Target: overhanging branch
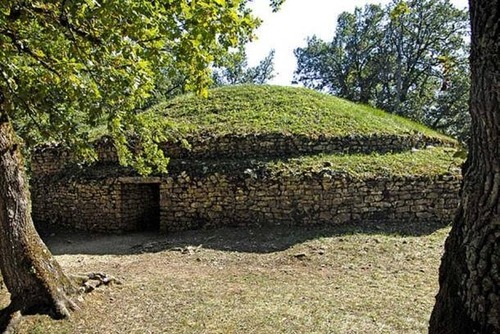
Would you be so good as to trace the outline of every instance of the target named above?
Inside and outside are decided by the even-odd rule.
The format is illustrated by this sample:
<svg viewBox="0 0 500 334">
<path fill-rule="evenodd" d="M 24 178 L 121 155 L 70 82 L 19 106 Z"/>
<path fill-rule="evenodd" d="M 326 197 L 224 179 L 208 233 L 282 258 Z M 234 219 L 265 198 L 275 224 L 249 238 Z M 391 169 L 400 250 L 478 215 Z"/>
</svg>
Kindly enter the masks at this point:
<svg viewBox="0 0 500 334">
<path fill-rule="evenodd" d="M 54 68 L 41 57 L 31 50 L 31 49 L 26 43 L 26 42 L 21 40 L 13 31 L 5 29 L 0 30 L 0 35 L 3 35 L 9 38 L 14 46 L 20 54 L 26 54 L 30 56 L 43 66 L 46 69 L 61 78 L 61 75 Z"/>
</svg>

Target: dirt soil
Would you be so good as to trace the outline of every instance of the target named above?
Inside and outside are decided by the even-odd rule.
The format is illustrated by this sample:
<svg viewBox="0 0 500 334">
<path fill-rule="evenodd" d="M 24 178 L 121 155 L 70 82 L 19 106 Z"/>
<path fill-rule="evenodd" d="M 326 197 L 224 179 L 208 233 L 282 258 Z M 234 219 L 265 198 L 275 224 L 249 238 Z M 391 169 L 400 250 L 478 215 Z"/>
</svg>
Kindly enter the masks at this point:
<svg viewBox="0 0 500 334">
<path fill-rule="evenodd" d="M 427 235 L 445 226 L 431 222 L 417 225 L 411 224 L 402 225 L 398 224 L 369 223 L 352 225 L 344 224 L 330 227 L 314 226 L 306 227 L 277 226 L 233 227 L 185 231 L 168 234 L 164 234 L 157 232 L 140 232 L 117 234 L 111 234 L 93 233 L 49 227 L 39 228 L 39 233 L 54 255 L 71 254 L 114 255 L 120 255 L 161 252 L 167 250 L 178 250 L 183 247 L 196 245 L 208 248 L 229 251 L 264 253 L 281 251 L 308 240 L 324 236 L 336 236 L 356 234 L 377 234 L 411 236 Z"/>
<path fill-rule="evenodd" d="M 317 333 L 424 333 L 437 288 L 437 271 L 444 241 L 449 229 L 435 224 L 402 225 L 370 224 L 366 223 L 323 228 L 285 227 L 227 228 L 174 233 L 166 235 L 150 232 L 116 235 L 108 235 L 49 229 L 43 229 L 40 234 L 67 273 L 107 272 L 120 280 L 123 284 L 100 288 L 85 297 L 80 309 L 69 320 L 55 321 L 46 316 L 24 316 L 17 333 Z M 8 296 L 5 290 L 0 289 L 0 306 L 5 305 Z"/>
</svg>

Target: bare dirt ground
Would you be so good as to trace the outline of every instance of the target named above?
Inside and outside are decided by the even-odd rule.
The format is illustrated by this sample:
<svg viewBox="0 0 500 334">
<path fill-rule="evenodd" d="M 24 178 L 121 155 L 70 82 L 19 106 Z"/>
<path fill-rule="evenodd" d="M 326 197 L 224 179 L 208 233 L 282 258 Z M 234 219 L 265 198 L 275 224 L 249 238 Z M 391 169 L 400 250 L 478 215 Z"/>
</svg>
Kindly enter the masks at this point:
<svg viewBox="0 0 500 334">
<path fill-rule="evenodd" d="M 327 228 L 283 227 L 236 228 L 180 232 L 166 235 L 156 233 L 140 233 L 117 235 L 105 235 L 66 231 L 43 230 L 41 235 L 67 273 L 105 272 L 118 278 L 123 284 L 100 288 L 85 296 L 81 310 L 68 320 L 56 321 L 46 316 L 24 316 L 17 333 L 309 333 L 425 333 L 437 286 L 437 271 L 444 241 L 449 229 L 431 224 L 414 226 L 360 224 L 355 226 L 335 226 Z M 4 306 L 8 296 L 5 290 L 0 289 L 0 306 Z"/>
</svg>

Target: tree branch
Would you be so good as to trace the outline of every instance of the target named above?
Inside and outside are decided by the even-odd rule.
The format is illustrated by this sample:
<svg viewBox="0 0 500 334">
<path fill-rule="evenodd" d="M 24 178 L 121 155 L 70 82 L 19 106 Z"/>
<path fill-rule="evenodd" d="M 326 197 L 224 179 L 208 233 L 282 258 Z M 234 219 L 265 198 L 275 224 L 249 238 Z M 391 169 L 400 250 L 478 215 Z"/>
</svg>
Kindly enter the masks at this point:
<svg viewBox="0 0 500 334">
<path fill-rule="evenodd" d="M 66 28 L 73 33 L 86 40 L 94 44 L 99 45 L 103 44 L 102 40 L 98 37 L 91 34 L 91 33 L 87 32 L 76 26 L 70 22 L 68 13 L 66 12 L 65 7 L 67 0 L 63 0 L 61 3 L 61 10 L 59 16 L 59 22 L 61 26 Z"/>
<path fill-rule="evenodd" d="M 20 54 L 24 53 L 30 56 L 38 62 L 46 69 L 61 78 L 61 76 L 54 68 L 39 56 L 31 50 L 31 48 L 27 45 L 13 32 L 4 28 L 3 30 L 0 30 L 0 34 L 10 38 L 12 43 Z"/>
<path fill-rule="evenodd" d="M 49 19 L 53 23 L 55 23 L 77 35 L 82 38 L 94 44 L 99 45 L 103 44 L 102 40 L 98 37 L 84 30 L 70 22 L 69 16 L 65 8 L 67 0 L 62 0 L 60 8 L 60 13 L 56 13 L 52 10 L 23 2 L 18 3 L 12 6 L 8 18 L 9 20 L 14 21 L 20 18 L 23 10 L 37 14 Z"/>
</svg>

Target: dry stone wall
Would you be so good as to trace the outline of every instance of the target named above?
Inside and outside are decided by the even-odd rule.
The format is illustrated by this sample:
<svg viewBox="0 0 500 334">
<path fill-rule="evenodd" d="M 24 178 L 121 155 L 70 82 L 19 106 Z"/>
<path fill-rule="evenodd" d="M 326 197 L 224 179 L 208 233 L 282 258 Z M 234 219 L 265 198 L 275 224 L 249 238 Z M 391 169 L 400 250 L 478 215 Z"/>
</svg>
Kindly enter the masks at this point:
<svg viewBox="0 0 500 334">
<path fill-rule="evenodd" d="M 75 165 L 72 155 L 59 147 L 43 147 L 34 151 L 32 163 L 32 185 L 33 217 L 37 223 L 51 223 L 90 231 L 115 232 L 151 229 L 166 231 L 233 225 L 303 225 L 336 224 L 359 221 L 408 222 L 450 222 L 458 203 L 460 182 L 460 174 L 421 176 L 356 178 L 328 167 L 318 171 L 305 170 L 291 174 L 255 169 L 250 161 L 261 156 L 285 156 L 323 152 L 356 153 L 403 151 L 414 147 L 451 145 L 449 143 L 419 135 L 406 136 L 364 137 L 353 136 L 344 138 L 289 136 L 268 134 L 264 135 L 229 136 L 201 139 L 194 142 L 190 152 L 174 146 L 168 148 L 171 155 L 178 158 L 171 159 L 170 174 L 146 178 L 135 175 L 133 171 L 118 167 L 116 153 L 111 143 L 105 140 L 98 144 L 99 163 L 86 167 Z"/>
<path fill-rule="evenodd" d="M 35 178 L 47 175 L 56 174 L 72 167 L 79 162 L 69 150 L 59 145 L 49 145 L 42 145 L 35 148 L 31 155 L 31 173 Z M 113 145 L 112 141 L 109 138 L 105 137 L 95 144 L 97 156 L 97 160 L 101 163 L 116 163 L 119 161 L 117 152 Z"/>
<path fill-rule="evenodd" d="M 303 225 L 336 224 L 359 221 L 406 222 L 450 222 L 458 204 L 459 176 L 450 174 L 431 177 L 412 177 L 356 179 L 344 174 L 331 173 L 327 170 L 316 173 L 306 173 L 302 175 L 276 176 L 257 178 L 250 176 L 243 178 L 239 175 L 216 174 L 201 176 L 193 176 L 186 173 L 168 177 L 161 183 L 161 229 L 165 231 L 173 231 L 203 227 L 211 227 L 231 225 Z"/>
<path fill-rule="evenodd" d="M 159 178 L 151 177 L 150 178 L 122 176 L 130 171 L 120 168 L 108 168 L 108 166 L 92 166 L 92 171 L 87 174 L 70 169 L 61 174 L 48 175 L 32 179 L 32 214 L 36 224 L 51 224 L 83 230 L 99 232 L 118 232 L 144 230 L 159 230 Z"/>
<path fill-rule="evenodd" d="M 172 143 L 165 146 L 166 154 L 173 158 L 196 159 L 231 158 L 264 157 L 295 156 L 323 153 L 336 153 L 340 154 L 355 153 L 368 154 L 374 152 L 382 153 L 393 152 L 400 152 L 416 148 L 422 148 L 430 145 L 437 146 L 449 146 L 453 143 L 419 134 L 397 135 L 366 135 L 334 136 L 316 135 L 318 136 L 275 133 L 266 133 L 262 134 L 244 134 L 240 135 L 230 134 L 222 136 L 213 136 L 209 134 L 204 134 L 186 139 L 192 146 L 184 149 L 180 144 Z"/>
<path fill-rule="evenodd" d="M 113 179 L 85 180 L 80 179 L 76 180 L 65 178 L 58 179 L 49 177 L 32 180 L 32 215 L 36 223 L 51 224 L 70 227 L 77 229 L 100 232 L 115 232 L 134 229 L 130 226 L 126 226 L 120 218 L 122 193 L 121 186 Z"/>
<path fill-rule="evenodd" d="M 265 133 L 267 134 L 257 134 L 214 136 L 207 134 L 187 139 L 191 147 L 187 148 L 179 143 L 168 143 L 164 145 L 165 155 L 175 159 L 231 159 L 296 156 L 323 153 L 351 154 L 355 153 L 368 154 L 374 152 L 382 153 L 407 151 L 413 148 L 422 148 L 428 146 L 453 146 L 453 142 L 425 136 L 420 134 L 403 135 L 382 135 L 360 136 L 355 135 L 339 137 L 319 135 L 315 136 Z M 58 173 L 75 162 L 71 154 L 59 146 L 43 146 L 34 150 L 32 158 L 32 173 L 36 176 Z M 110 163 L 118 163 L 118 156 L 110 140 L 106 137 L 100 141 L 96 145 L 99 162 Z"/>
</svg>

